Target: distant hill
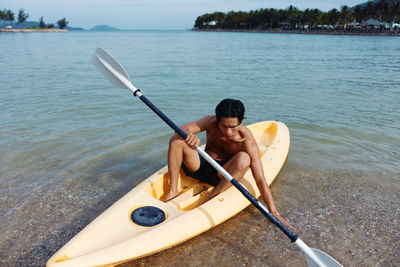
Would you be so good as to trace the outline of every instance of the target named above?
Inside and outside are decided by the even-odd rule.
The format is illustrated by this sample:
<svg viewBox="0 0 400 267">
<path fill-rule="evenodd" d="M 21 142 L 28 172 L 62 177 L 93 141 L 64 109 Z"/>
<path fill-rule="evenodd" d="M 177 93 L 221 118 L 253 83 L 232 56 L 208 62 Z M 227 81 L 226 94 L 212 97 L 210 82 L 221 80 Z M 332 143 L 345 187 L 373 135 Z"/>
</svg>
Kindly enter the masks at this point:
<svg viewBox="0 0 400 267">
<path fill-rule="evenodd" d="M 382 0 L 370 0 L 376 3 L 378 3 Z M 395 2 L 400 2 L 400 0 L 393 0 Z M 368 2 L 368 1 L 361 4 L 366 5 Z M 391 2 L 392 0 L 386 0 L 387 2 Z"/>
<path fill-rule="evenodd" d="M 71 27 L 67 26 L 66 29 L 70 31 L 85 31 L 85 29 L 80 27 Z"/>
<path fill-rule="evenodd" d="M 10 21 L 2 20 L 0 20 L 0 26 L 1 28 L 5 28 L 7 26 L 12 26 L 12 28 L 17 28 L 15 29 L 23 28 L 34 27 L 38 27 L 39 25 L 39 23 L 34 21 L 28 21 L 21 23 L 15 22 L 15 21 L 11 23 Z"/>
<path fill-rule="evenodd" d="M 100 25 L 96 26 L 93 28 L 89 30 L 91 31 L 119 31 L 119 29 L 106 25 Z"/>
<path fill-rule="evenodd" d="M 379 0 L 372 0 L 368 1 L 367 1 L 356 5 L 350 8 L 353 10 L 356 6 L 363 6 L 363 7 L 367 5 L 368 3 L 369 2 L 373 2 L 378 3 L 381 1 Z M 400 2 L 400 0 L 392 0 L 395 2 Z M 387 2 L 393 1 L 391 0 L 387 0 Z"/>
</svg>

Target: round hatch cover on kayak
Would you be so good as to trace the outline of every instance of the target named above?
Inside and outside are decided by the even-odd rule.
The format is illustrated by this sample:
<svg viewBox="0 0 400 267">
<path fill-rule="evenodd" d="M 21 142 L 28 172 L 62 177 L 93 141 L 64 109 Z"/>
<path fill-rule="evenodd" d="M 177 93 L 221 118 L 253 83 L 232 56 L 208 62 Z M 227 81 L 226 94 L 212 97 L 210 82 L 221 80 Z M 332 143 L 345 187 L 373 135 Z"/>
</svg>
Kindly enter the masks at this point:
<svg viewBox="0 0 400 267">
<path fill-rule="evenodd" d="M 164 211 L 156 207 L 152 206 L 144 206 L 134 210 L 131 215 L 131 220 L 137 225 L 149 227 L 154 226 L 164 221 L 166 216 L 165 215 Z"/>
</svg>

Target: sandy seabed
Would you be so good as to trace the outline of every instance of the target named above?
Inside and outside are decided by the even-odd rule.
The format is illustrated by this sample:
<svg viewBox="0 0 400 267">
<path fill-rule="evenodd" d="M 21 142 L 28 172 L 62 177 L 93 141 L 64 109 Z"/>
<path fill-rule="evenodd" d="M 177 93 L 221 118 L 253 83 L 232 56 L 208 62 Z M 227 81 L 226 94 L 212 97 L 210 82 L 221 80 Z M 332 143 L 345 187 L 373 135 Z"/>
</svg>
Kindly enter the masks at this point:
<svg viewBox="0 0 400 267">
<path fill-rule="evenodd" d="M 287 164 L 271 187 L 272 192 L 279 211 L 291 224 L 296 234 L 311 247 L 317 248 L 327 253 L 346 266 L 398 266 L 400 255 L 400 236 L 399 232 L 400 204 L 400 173 L 351 171 L 342 170 L 322 171 L 301 168 Z M 0 234 L 0 266 L 43 266 L 50 257 L 84 227 L 129 190 L 126 185 L 129 181 L 129 177 L 118 179 L 105 175 L 94 180 L 68 180 L 60 184 L 54 184 L 44 189 L 37 189 L 32 195 L 16 208 L 6 212 L 7 206 L 12 207 L 14 200 L 4 192 L 1 197 L 2 224 Z M 124 267 L 131 266 L 307 266 L 303 254 L 277 227 L 272 224 L 254 207 L 250 206 L 233 218 L 207 232 L 177 246 L 150 256 L 119 265 Z M 140 173 L 144 179 L 151 173 Z"/>
</svg>

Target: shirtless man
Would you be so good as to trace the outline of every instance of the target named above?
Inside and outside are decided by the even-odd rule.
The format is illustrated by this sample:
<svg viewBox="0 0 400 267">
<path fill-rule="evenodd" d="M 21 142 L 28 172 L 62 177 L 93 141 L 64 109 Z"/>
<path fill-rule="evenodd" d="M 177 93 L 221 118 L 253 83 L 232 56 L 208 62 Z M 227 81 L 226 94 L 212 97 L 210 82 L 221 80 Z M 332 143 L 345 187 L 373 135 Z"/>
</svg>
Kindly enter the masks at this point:
<svg viewBox="0 0 400 267">
<path fill-rule="evenodd" d="M 276 208 L 268 185 L 264 176 L 263 167 L 260 158 L 260 152 L 257 144 L 250 130 L 242 124 L 244 116 L 245 109 L 241 101 L 230 99 L 224 99 L 216 107 L 216 115 L 207 116 L 197 121 L 189 123 L 181 127 L 187 134 L 187 138 L 185 140 L 175 133 L 170 140 L 168 155 L 168 168 L 170 176 L 170 188 L 168 193 L 163 197 L 166 202 L 172 199 L 178 195 L 177 186 L 180 168 L 182 167 L 186 175 L 196 178 L 214 186 L 214 188 L 202 203 L 204 203 L 230 187 L 231 183 L 224 178 L 217 170 L 198 154 L 196 150 L 200 143 L 200 139 L 195 134 L 206 130 L 207 139 L 205 151 L 236 179 L 239 180 L 243 177 L 248 168 L 250 167 L 258 188 L 261 193 L 262 198 L 271 213 L 287 226 L 290 225 L 281 217 Z"/>
</svg>

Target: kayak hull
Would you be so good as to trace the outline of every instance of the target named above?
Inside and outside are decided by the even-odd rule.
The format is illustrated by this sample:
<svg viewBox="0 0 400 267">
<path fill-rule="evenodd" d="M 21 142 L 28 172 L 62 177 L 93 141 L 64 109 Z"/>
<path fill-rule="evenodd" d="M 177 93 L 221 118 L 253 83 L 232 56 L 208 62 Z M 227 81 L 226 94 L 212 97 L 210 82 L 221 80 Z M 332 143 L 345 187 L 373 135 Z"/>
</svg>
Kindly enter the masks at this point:
<svg viewBox="0 0 400 267">
<path fill-rule="evenodd" d="M 152 254 L 179 244 L 212 228 L 235 215 L 251 204 L 236 188 L 232 187 L 199 207 L 200 202 L 212 191 L 213 187 L 207 184 L 187 176 L 181 171 L 178 184 L 179 196 L 166 203 L 160 200 L 169 187 L 169 177 L 167 165 L 150 176 L 115 203 L 87 226 L 47 261 L 47 267 L 76 266 L 112 266 Z M 289 129 L 282 122 L 266 121 L 246 126 L 251 130 L 259 145 L 261 158 L 267 183 L 271 184 L 281 169 L 287 157 L 290 143 Z M 146 206 L 154 207 L 162 212 L 162 221 L 153 226 L 142 226 L 133 220 L 132 212 L 144 210 Z M 257 199 L 260 195 L 250 170 L 238 181 Z"/>
</svg>

